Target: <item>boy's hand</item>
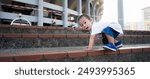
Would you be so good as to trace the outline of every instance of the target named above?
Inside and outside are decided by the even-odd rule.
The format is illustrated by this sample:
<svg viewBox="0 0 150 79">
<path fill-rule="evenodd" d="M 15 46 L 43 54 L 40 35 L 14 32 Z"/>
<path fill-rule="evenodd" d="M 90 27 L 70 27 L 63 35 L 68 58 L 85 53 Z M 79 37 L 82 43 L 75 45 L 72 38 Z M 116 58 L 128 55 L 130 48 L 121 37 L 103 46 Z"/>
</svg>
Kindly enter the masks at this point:
<svg viewBox="0 0 150 79">
<path fill-rule="evenodd" d="M 95 43 L 96 34 L 92 35 L 91 35 L 89 40 L 89 44 L 88 45 L 87 50 L 92 50 L 93 49 L 94 41 Z"/>
</svg>

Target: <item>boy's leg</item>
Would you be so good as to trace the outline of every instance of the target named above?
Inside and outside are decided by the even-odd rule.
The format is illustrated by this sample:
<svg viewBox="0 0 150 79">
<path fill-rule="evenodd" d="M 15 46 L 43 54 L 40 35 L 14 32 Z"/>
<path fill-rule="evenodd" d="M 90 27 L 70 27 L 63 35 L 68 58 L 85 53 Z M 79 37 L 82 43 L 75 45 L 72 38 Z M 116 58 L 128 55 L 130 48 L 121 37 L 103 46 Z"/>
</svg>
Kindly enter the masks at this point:
<svg viewBox="0 0 150 79">
<path fill-rule="evenodd" d="M 109 43 L 111 43 L 117 47 L 118 48 L 122 47 L 123 46 L 122 42 L 117 40 L 111 36 L 107 34 L 105 34 L 106 37 Z"/>
<path fill-rule="evenodd" d="M 102 33 L 102 41 L 103 45 L 106 44 L 110 43 L 109 42 L 105 34 L 106 33 Z"/>
<path fill-rule="evenodd" d="M 116 51 L 117 49 L 115 45 L 116 41 L 115 39 L 118 35 L 119 34 L 115 32 L 112 28 L 108 27 L 107 27 L 102 31 L 103 35 L 103 37 L 104 35 L 106 40 L 107 38 L 107 43 L 105 43 L 103 47 L 107 49 L 109 49 L 113 51 Z"/>
<path fill-rule="evenodd" d="M 114 37 L 111 36 L 111 35 L 104 33 L 103 32 L 103 36 L 105 36 L 105 39 L 102 40 L 105 41 L 103 48 L 113 50 L 111 51 L 116 51 L 116 49 L 117 49 L 115 45 L 114 46 L 115 41 Z"/>
<path fill-rule="evenodd" d="M 107 38 L 109 38 L 110 35 L 104 33 L 102 33 L 102 42 L 103 44 L 108 44 L 109 42 Z M 114 38 L 114 43 L 117 43 L 119 41 Z M 106 35 L 108 36 L 106 37 Z M 112 36 L 111 36 L 112 37 Z M 113 38 L 112 38 L 113 39 Z"/>
<path fill-rule="evenodd" d="M 107 34 L 105 34 L 106 38 L 107 38 L 108 42 L 114 44 L 116 40 L 114 39 L 115 38 Z"/>
</svg>

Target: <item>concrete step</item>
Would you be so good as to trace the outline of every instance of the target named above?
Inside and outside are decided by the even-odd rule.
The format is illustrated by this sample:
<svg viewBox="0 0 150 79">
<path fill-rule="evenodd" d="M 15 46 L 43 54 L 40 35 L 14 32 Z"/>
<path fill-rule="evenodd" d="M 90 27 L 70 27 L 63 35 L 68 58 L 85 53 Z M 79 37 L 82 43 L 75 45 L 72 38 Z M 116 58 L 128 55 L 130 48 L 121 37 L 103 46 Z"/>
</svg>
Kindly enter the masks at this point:
<svg viewBox="0 0 150 79">
<path fill-rule="evenodd" d="M 74 34 L 77 34 L 88 33 L 90 32 L 86 29 L 79 28 L 65 27 L 50 26 L 26 26 L 12 25 L 8 25 L 0 24 L 0 33 L 36 33 L 40 34 L 44 33 L 49 34 L 57 34 L 61 33 L 62 34 L 67 34 L 65 33 L 72 34 L 70 33 Z M 127 35 L 150 35 L 150 30 L 124 30 L 124 34 Z"/>
<path fill-rule="evenodd" d="M 113 60 L 112 58 L 117 59 L 114 61 L 131 61 L 132 58 L 134 58 L 133 61 L 139 60 L 140 61 L 150 61 L 150 44 L 139 44 L 135 45 L 124 45 L 124 47 L 120 48 L 115 52 L 113 52 L 109 50 L 105 50 L 100 46 L 95 46 L 93 50 L 85 50 L 86 47 L 85 46 L 71 47 L 63 47 L 45 48 L 31 48 L 13 49 L 0 49 L 0 60 L 1 62 L 10 61 L 12 62 L 17 61 L 51 61 L 67 61 L 65 62 L 72 61 L 105 61 L 109 60 L 109 61 Z M 100 57 L 100 59 L 94 59 L 98 57 Z M 111 58 L 110 59 L 110 56 L 115 56 Z M 116 57 L 120 59 L 113 58 Z M 125 57 L 122 57 L 123 56 Z M 102 58 L 104 59 L 101 59 Z"/>
<path fill-rule="evenodd" d="M 37 47 L 60 47 L 69 46 L 67 47 L 72 46 L 84 46 L 88 44 L 88 39 L 89 41 L 90 34 L 27 34 L 19 33 L 21 34 L 17 33 L 19 34 L 3 33 L 5 34 L 0 34 L 0 49 L 7 48 L 5 49 L 14 48 L 28 48 L 32 47 L 30 48 Z M 123 44 L 150 44 L 150 35 L 123 35 L 119 37 L 118 36 L 117 40 L 122 40 Z M 98 36 L 101 37 L 97 39 L 96 45 L 98 45 L 102 44 L 102 40 L 101 35 Z"/>
</svg>

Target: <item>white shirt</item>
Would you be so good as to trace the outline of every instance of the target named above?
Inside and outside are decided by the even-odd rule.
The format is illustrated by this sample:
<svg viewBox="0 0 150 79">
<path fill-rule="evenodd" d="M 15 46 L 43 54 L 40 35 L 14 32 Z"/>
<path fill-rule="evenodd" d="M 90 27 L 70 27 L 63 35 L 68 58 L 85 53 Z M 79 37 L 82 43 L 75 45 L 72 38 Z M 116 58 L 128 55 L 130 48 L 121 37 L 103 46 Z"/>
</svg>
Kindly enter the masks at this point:
<svg viewBox="0 0 150 79">
<path fill-rule="evenodd" d="M 110 27 L 121 34 L 123 34 L 123 31 L 121 25 L 118 23 L 112 22 L 106 23 L 94 22 L 91 28 L 91 35 L 96 34 L 97 34 L 101 33 L 104 28 L 109 27 Z"/>
</svg>

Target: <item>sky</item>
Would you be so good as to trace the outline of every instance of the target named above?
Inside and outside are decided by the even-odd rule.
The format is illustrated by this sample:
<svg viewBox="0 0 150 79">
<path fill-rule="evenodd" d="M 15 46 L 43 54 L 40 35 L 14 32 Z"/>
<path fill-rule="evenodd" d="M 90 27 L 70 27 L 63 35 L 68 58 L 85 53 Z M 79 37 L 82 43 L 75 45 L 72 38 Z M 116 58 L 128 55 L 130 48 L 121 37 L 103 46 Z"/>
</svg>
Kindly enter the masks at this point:
<svg viewBox="0 0 150 79">
<path fill-rule="evenodd" d="M 142 10 L 145 6 L 146 7 L 150 6 L 150 0 L 123 0 L 124 4 L 123 2 L 124 8 L 124 19 L 125 23 L 128 22 L 141 22 L 142 20 Z M 117 0 L 104 0 L 104 10 L 103 14 L 102 19 L 101 21 L 103 22 L 108 21 L 112 21 L 117 22 L 118 20 L 117 4 Z"/>
</svg>

